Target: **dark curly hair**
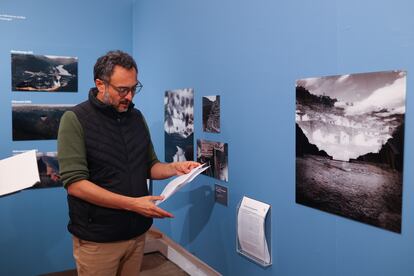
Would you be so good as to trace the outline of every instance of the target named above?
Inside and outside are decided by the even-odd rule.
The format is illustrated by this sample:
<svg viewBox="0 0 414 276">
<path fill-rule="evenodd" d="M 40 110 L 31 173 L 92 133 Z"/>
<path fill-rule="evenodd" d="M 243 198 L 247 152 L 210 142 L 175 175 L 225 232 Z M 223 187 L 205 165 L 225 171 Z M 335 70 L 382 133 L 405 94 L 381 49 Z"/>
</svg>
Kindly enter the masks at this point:
<svg viewBox="0 0 414 276">
<path fill-rule="evenodd" d="M 94 80 L 99 79 L 106 81 L 109 81 L 113 73 L 114 67 L 117 65 L 129 70 L 133 68 L 138 72 L 136 63 L 133 58 L 129 54 L 119 50 L 113 50 L 115 51 L 110 51 L 103 56 L 98 58 L 94 67 Z"/>
</svg>

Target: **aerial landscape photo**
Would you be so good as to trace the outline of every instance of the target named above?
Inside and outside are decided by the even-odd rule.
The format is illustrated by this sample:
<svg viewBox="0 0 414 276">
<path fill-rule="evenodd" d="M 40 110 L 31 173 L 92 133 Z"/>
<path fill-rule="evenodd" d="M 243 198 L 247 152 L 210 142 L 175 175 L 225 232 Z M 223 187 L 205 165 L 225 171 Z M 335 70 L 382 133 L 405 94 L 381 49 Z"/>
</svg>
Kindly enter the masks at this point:
<svg viewBox="0 0 414 276">
<path fill-rule="evenodd" d="M 40 182 L 36 183 L 32 188 L 43 188 L 60 187 L 64 187 L 60 179 L 59 170 L 59 166 L 57 158 L 57 152 L 37 152 L 36 154 L 39 173 L 40 178 Z"/>
<path fill-rule="evenodd" d="M 78 92 L 78 59 L 75 57 L 53 56 L 49 55 L 38 55 L 28 54 L 12 53 L 11 56 L 12 78 L 12 91 L 39 92 Z"/>
<path fill-rule="evenodd" d="M 70 109 L 74 105 L 60 104 L 18 104 L 12 103 L 12 129 L 13 141 L 30 140 L 51 140 L 56 139 L 61 117 L 66 110 Z"/>
</svg>

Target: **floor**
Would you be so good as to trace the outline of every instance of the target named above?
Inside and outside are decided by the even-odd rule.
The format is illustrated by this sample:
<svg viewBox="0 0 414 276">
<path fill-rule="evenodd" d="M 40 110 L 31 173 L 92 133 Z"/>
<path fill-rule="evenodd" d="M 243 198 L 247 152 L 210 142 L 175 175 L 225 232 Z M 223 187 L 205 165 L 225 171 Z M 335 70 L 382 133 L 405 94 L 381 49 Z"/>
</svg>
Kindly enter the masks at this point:
<svg viewBox="0 0 414 276">
<path fill-rule="evenodd" d="M 157 252 L 153 252 L 144 255 L 144 257 L 140 276 L 153 276 L 151 275 L 162 276 L 172 275 L 177 276 L 184 276 L 189 275 L 179 267 L 175 264 L 164 257 L 161 253 Z M 68 270 L 66 271 L 58 272 L 46 274 L 38 275 L 41 276 L 77 276 L 76 270 Z"/>
<path fill-rule="evenodd" d="M 152 253 L 146 254 L 145 253 L 140 276 L 148 276 L 152 275 L 163 276 L 171 275 L 178 276 L 184 276 L 189 275 L 174 263 L 170 261 L 157 251 Z"/>
</svg>

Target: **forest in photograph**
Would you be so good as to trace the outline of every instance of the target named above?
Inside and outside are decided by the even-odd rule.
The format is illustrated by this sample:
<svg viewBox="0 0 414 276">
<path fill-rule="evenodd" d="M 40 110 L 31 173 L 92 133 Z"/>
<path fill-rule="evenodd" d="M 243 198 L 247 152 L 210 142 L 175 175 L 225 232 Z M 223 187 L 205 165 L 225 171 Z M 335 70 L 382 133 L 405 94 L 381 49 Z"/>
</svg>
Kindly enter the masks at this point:
<svg viewBox="0 0 414 276">
<path fill-rule="evenodd" d="M 65 111 L 72 107 L 72 105 L 59 105 L 47 104 L 43 105 L 27 104 L 12 104 L 12 129 L 13 141 L 30 140 L 51 140 L 56 139 L 61 117 Z"/>
</svg>

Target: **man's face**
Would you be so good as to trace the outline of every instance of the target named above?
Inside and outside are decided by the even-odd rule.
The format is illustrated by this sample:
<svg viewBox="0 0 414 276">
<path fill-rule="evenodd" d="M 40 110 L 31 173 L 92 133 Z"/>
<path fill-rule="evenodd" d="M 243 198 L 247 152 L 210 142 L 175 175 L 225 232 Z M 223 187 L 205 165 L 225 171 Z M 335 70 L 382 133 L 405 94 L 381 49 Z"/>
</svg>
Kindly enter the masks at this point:
<svg viewBox="0 0 414 276">
<path fill-rule="evenodd" d="M 109 81 L 107 82 L 98 79 L 95 81 L 98 92 L 97 98 L 101 101 L 106 104 L 111 105 L 119 112 L 123 112 L 127 111 L 130 104 L 131 104 L 134 93 L 133 88 L 138 84 L 137 77 L 137 71 L 133 68 L 129 70 L 117 65 L 114 68 L 113 73 Z M 122 95 L 119 91 L 128 91 L 126 95 Z"/>
</svg>

